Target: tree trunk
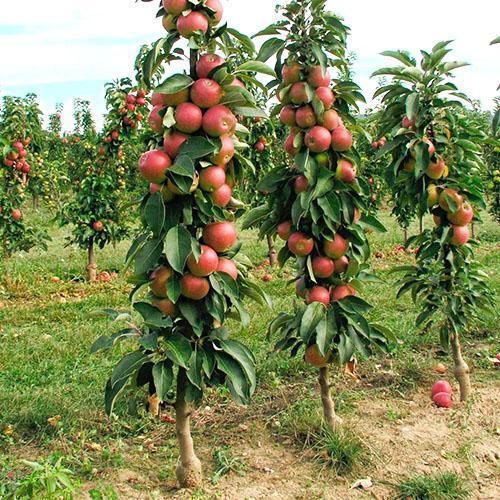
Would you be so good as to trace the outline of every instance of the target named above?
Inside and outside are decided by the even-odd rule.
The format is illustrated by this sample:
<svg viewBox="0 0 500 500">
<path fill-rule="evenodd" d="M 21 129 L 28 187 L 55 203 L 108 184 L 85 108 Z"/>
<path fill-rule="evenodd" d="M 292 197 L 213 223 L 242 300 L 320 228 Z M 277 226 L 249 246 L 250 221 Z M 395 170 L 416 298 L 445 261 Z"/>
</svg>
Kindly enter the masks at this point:
<svg viewBox="0 0 500 500">
<path fill-rule="evenodd" d="M 274 266 L 277 262 L 277 254 L 272 237 L 269 234 L 267 237 L 268 249 L 268 253 L 271 267 L 272 266 Z"/>
<path fill-rule="evenodd" d="M 40 199 L 38 194 L 34 194 L 33 197 L 33 206 L 34 210 L 38 210 L 40 206 Z"/>
<path fill-rule="evenodd" d="M 342 423 L 342 419 L 336 415 L 334 402 L 331 396 L 329 377 L 329 367 L 321 367 L 319 374 L 319 382 L 321 393 L 321 398 L 325 423 L 331 430 L 335 432 L 338 426 Z"/>
<path fill-rule="evenodd" d="M 94 243 L 93 239 L 89 242 L 88 251 L 88 261 L 86 270 L 87 272 L 87 281 L 92 282 L 96 281 L 97 270 L 96 259 L 94 249 Z"/>
<path fill-rule="evenodd" d="M 406 228 L 403 228 L 403 233 L 404 243 L 406 244 L 408 240 L 408 228 L 404 227 Z"/>
<path fill-rule="evenodd" d="M 475 229 L 475 225 L 473 221 L 471 224 L 471 231 L 472 239 L 476 240 L 474 239 L 476 239 Z"/>
<path fill-rule="evenodd" d="M 179 368 L 177 380 L 177 390 L 175 407 L 176 413 L 176 432 L 180 453 L 180 462 L 176 470 L 176 474 L 180 487 L 185 488 L 196 488 L 200 486 L 202 482 L 202 470 L 201 463 L 195 453 L 190 430 L 190 421 L 191 409 L 186 401 L 186 396 L 187 376 L 184 368 Z"/>
<path fill-rule="evenodd" d="M 454 334 L 450 339 L 454 363 L 453 373 L 459 384 L 460 392 L 460 401 L 467 401 L 471 391 L 471 386 L 469 373 L 470 373 L 469 367 L 462 357 L 462 351 L 458 334 Z"/>
<path fill-rule="evenodd" d="M 420 235 L 423 233 L 424 229 L 424 221 L 422 215 L 419 219 L 419 231 Z"/>
</svg>

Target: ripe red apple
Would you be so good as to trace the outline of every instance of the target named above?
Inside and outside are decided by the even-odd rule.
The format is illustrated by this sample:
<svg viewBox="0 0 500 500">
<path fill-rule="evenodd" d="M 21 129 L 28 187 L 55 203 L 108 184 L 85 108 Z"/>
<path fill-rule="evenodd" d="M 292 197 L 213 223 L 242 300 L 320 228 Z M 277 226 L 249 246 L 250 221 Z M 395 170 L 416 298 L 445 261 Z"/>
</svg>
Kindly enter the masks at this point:
<svg viewBox="0 0 500 500">
<path fill-rule="evenodd" d="M 148 122 L 150 126 L 153 131 L 159 134 L 163 133 L 164 128 L 163 125 L 163 119 L 160 115 L 159 112 L 166 108 L 162 106 L 154 106 L 149 116 Z M 112 138 L 114 138 L 112 132 Z"/>
<path fill-rule="evenodd" d="M 136 102 L 136 96 L 132 94 L 128 94 L 126 97 L 126 103 L 129 104 L 135 104 Z"/>
<path fill-rule="evenodd" d="M 453 201 L 459 208 L 463 203 L 464 199 L 455 189 L 449 188 L 445 188 L 439 196 L 439 204 L 444 211 L 450 212 L 452 208 L 456 207 L 450 207 L 449 203 L 449 199 L 453 200 Z"/>
<path fill-rule="evenodd" d="M 185 38 L 190 38 L 194 34 L 198 32 L 207 33 L 209 26 L 209 22 L 206 15 L 199 11 L 192 11 L 185 16 L 183 15 L 179 16 L 177 23 L 177 28 L 181 36 Z"/>
<path fill-rule="evenodd" d="M 323 114 L 322 125 L 330 131 L 332 131 L 341 126 L 341 120 L 337 112 L 338 111 L 332 110 L 334 109 L 329 109 Z"/>
<path fill-rule="evenodd" d="M 163 6 L 166 11 L 174 16 L 180 15 L 181 13 L 189 8 L 187 0 L 163 0 Z"/>
<path fill-rule="evenodd" d="M 182 295 L 188 298 L 196 301 L 201 300 L 208 295 L 210 290 L 210 286 L 209 282 L 206 278 L 202 277 L 198 277 L 191 274 L 186 274 L 181 278 L 180 282 Z"/>
<path fill-rule="evenodd" d="M 237 280 L 238 276 L 238 270 L 235 264 L 231 259 L 224 258 L 220 257 L 222 258 L 219 258 L 219 264 L 218 262 L 217 272 L 224 273 L 228 274 L 230 276 L 235 280 Z"/>
<path fill-rule="evenodd" d="M 195 276 L 199 277 L 203 277 L 208 276 L 217 270 L 219 259 L 217 253 L 210 247 L 206 245 L 201 245 L 201 254 L 197 262 L 194 255 L 192 254 L 188 257 L 187 261 L 187 265 L 190 272 Z"/>
<path fill-rule="evenodd" d="M 338 126 L 331 134 L 331 146 L 333 150 L 338 152 L 342 152 L 346 151 L 351 148 L 353 142 L 352 135 L 349 130 L 342 126 Z"/>
<path fill-rule="evenodd" d="M 223 8 L 222 4 L 220 0 L 207 0 L 205 6 L 215 11 L 214 16 L 214 24 L 218 24 L 221 20 L 223 15 Z"/>
<path fill-rule="evenodd" d="M 448 381 L 444 380 L 439 380 L 432 386 L 431 393 L 431 397 L 434 397 L 436 394 L 441 393 L 446 393 L 450 395 L 452 394 L 452 388 Z"/>
<path fill-rule="evenodd" d="M 164 138 L 163 145 L 164 150 L 168 154 L 170 158 L 175 158 L 180 147 L 188 138 L 188 136 L 182 133 L 175 131 L 170 131 Z"/>
<path fill-rule="evenodd" d="M 223 222 L 217 222 L 209 224 L 203 229 L 203 238 L 205 243 L 219 253 L 222 253 L 230 249 L 237 241 L 237 233 L 235 225 L 230 222 L 225 221 Z"/>
<path fill-rule="evenodd" d="M 308 83 L 315 87 L 329 87 L 331 80 L 331 76 L 329 71 L 323 72 L 322 66 L 316 66 L 310 69 L 309 67 Z"/>
<path fill-rule="evenodd" d="M 348 160 L 344 159 L 339 159 L 336 171 L 336 179 L 346 183 L 352 183 L 356 178 L 356 166 Z"/>
<path fill-rule="evenodd" d="M 446 169 L 446 165 L 443 159 L 441 158 L 436 162 L 430 162 L 426 170 L 426 175 L 432 179 L 436 180 L 441 178 L 443 175 Z"/>
<path fill-rule="evenodd" d="M 211 193 L 210 196 L 212 200 L 215 205 L 223 208 L 227 206 L 231 200 L 232 196 L 232 188 L 227 184 L 223 184 L 223 185 Z"/>
<path fill-rule="evenodd" d="M 102 232 L 104 229 L 104 223 L 103 225 L 102 221 L 95 221 L 92 226 L 94 230 L 94 231 L 98 232 Z"/>
<path fill-rule="evenodd" d="M 213 192 L 220 188 L 221 186 L 225 184 L 226 178 L 226 174 L 224 168 L 219 166 L 211 166 L 203 169 L 200 173 L 200 186 L 204 191 Z"/>
<path fill-rule="evenodd" d="M 316 89 L 315 93 L 318 98 L 323 104 L 326 110 L 330 109 L 335 101 L 335 97 L 332 90 L 328 87 L 320 87 Z"/>
<path fill-rule="evenodd" d="M 435 404 L 439 407 L 448 408 L 452 407 L 453 403 L 451 395 L 445 392 L 442 392 L 435 394 L 432 399 Z"/>
<path fill-rule="evenodd" d="M 287 241 L 289 238 L 291 233 L 292 223 L 291 221 L 284 221 L 279 224 L 277 228 L 277 233 L 280 238 L 284 241 Z"/>
<path fill-rule="evenodd" d="M 296 113 L 295 108 L 291 105 L 286 105 L 281 109 L 280 116 L 280 121 L 284 124 L 293 127 L 297 126 L 296 117 Z"/>
<path fill-rule="evenodd" d="M 225 165 L 229 163 L 234 156 L 235 150 L 234 142 L 229 135 L 224 135 L 220 137 L 221 143 L 221 149 L 210 158 L 212 162 L 218 165 Z"/>
<path fill-rule="evenodd" d="M 29 164 L 28 163 L 24 163 L 23 165 L 22 163 L 21 171 L 26 174 L 28 174 L 31 170 L 31 168 Z"/>
<path fill-rule="evenodd" d="M 5 160 L 4 158 L 3 164 L 8 167 L 12 167 L 14 165 L 14 161 L 7 158 Z"/>
<path fill-rule="evenodd" d="M 225 135 L 231 134 L 234 132 L 237 122 L 236 118 L 230 109 L 223 105 L 217 105 L 206 111 L 203 117 L 203 130 L 212 137 L 219 137 Z"/>
<path fill-rule="evenodd" d="M 176 106 L 180 104 L 189 100 L 189 88 L 187 88 L 172 94 L 156 93 L 152 94 L 151 102 L 153 106 Z"/>
<path fill-rule="evenodd" d="M 307 83 L 302 82 L 298 82 L 293 84 L 290 90 L 289 94 L 291 102 L 297 105 L 300 105 L 309 103 L 311 99 L 310 99 L 308 91 L 308 87 Z"/>
<path fill-rule="evenodd" d="M 473 209 L 469 203 L 463 203 L 457 211 L 453 213 L 448 213 L 447 216 L 448 220 L 453 224 L 459 226 L 465 226 L 471 222 L 474 216 Z"/>
<path fill-rule="evenodd" d="M 11 212 L 11 216 L 13 220 L 17 222 L 21 220 L 22 218 L 22 213 L 20 209 L 13 209 Z"/>
<path fill-rule="evenodd" d="M 295 281 L 295 287 L 296 295 L 301 298 L 305 298 L 307 290 L 306 289 L 306 283 L 304 278 L 300 278 Z"/>
<path fill-rule="evenodd" d="M 402 121 L 402 127 L 408 129 L 414 127 L 415 123 L 415 120 L 411 120 L 406 116 L 405 116 Z"/>
<path fill-rule="evenodd" d="M 305 136 L 304 141 L 309 150 L 315 153 L 320 153 L 326 151 L 330 146 L 332 137 L 328 129 L 324 127 L 320 126 L 314 126 Z"/>
<path fill-rule="evenodd" d="M 211 108 L 219 104 L 222 97 L 222 87 L 214 80 L 206 78 L 202 78 L 195 81 L 191 88 L 191 99 L 195 104 L 204 109 Z"/>
<path fill-rule="evenodd" d="M 331 298 L 332 302 L 340 301 L 346 297 L 350 296 L 354 296 L 356 295 L 356 291 L 355 290 L 352 286 L 348 285 L 341 285 L 334 287 L 331 291 Z"/>
<path fill-rule="evenodd" d="M 349 246 L 349 242 L 338 233 L 337 232 L 332 240 L 324 240 L 323 245 L 323 250 L 325 255 L 333 259 L 339 259 L 347 253 Z"/>
<path fill-rule="evenodd" d="M 294 185 L 294 190 L 296 194 L 299 194 L 307 190 L 309 186 L 309 182 L 307 178 L 303 175 L 300 175 L 295 178 Z"/>
<path fill-rule="evenodd" d="M 150 284 L 150 288 L 152 292 L 156 297 L 165 298 L 167 297 L 167 290 L 166 288 L 168 280 L 172 277 L 173 273 L 172 268 L 165 266 L 160 266 L 151 273 L 150 277 L 151 281 Z"/>
<path fill-rule="evenodd" d="M 334 263 L 334 272 L 337 274 L 342 274 L 347 271 L 347 269 L 349 264 L 349 260 L 345 255 L 333 261 Z"/>
<path fill-rule="evenodd" d="M 301 73 L 302 67 L 297 63 L 291 63 L 293 64 L 284 65 L 282 69 L 282 77 L 283 83 L 287 85 L 299 82 L 301 78 Z"/>
<path fill-rule="evenodd" d="M 213 53 L 208 53 L 203 55 L 202 55 L 196 64 L 196 71 L 198 78 L 208 78 L 209 74 L 214 70 L 219 67 L 225 64 L 225 59 L 218 55 Z"/>
<path fill-rule="evenodd" d="M 452 225 L 452 229 L 453 233 L 451 238 L 450 243 L 454 245 L 459 246 L 466 244 L 470 238 L 470 232 L 468 226 L 460 226 Z"/>
<path fill-rule="evenodd" d="M 296 112 L 295 115 L 296 125 L 303 128 L 310 128 L 316 125 L 316 117 L 315 113 L 313 109 L 310 105 L 300 107 Z"/>
<path fill-rule="evenodd" d="M 166 171 L 172 164 L 170 157 L 167 154 L 160 150 L 155 150 L 144 153 L 139 160 L 139 167 L 142 177 L 149 182 L 160 184 L 166 180 Z"/>
<path fill-rule="evenodd" d="M 24 149 L 24 146 L 22 142 L 18 141 L 17 141 L 13 143 L 12 146 L 17 149 L 20 154 Z"/>
<path fill-rule="evenodd" d="M 263 142 L 259 141 L 258 140 L 254 146 L 254 148 L 259 152 L 263 152 L 265 149 L 265 144 Z"/>
<path fill-rule="evenodd" d="M 174 318 L 177 314 L 177 309 L 174 303 L 165 297 L 164 299 L 152 299 L 152 305 L 161 311 L 165 316 Z"/>
<path fill-rule="evenodd" d="M 201 128 L 203 116 L 202 110 L 195 104 L 187 102 L 181 104 L 176 108 L 175 113 L 176 127 L 179 131 L 190 134 L 196 132 Z"/>
<path fill-rule="evenodd" d="M 291 156 L 293 156 L 297 155 L 300 150 L 300 148 L 294 146 L 294 142 L 296 135 L 295 133 L 291 132 L 287 138 L 285 142 L 284 147 L 285 151 Z"/>
<path fill-rule="evenodd" d="M 329 278 L 334 272 L 335 268 L 334 261 L 327 257 L 319 256 L 315 256 L 312 260 L 312 265 L 313 273 L 316 278 Z"/>
<path fill-rule="evenodd" d="M 306 292 L 306 303 L 309 304 L 313 302 L 319 302 L 325 305 L 329 305 L 330 301 L 330 294 L 327 288 L 320 286 L 315 286 Z"/>
<path fill-rule="evenodd" d="M 238 78 L 234 78 L 230 85 L 230 86 L 234 86 L 239 87 L 245 89 L 246 89 L 246 87 L 244 83 L 240 80 Z"/>
<path fill-rule="evenodd" d="M 301 232 L 295 232 L 290 235 L 287 243 L 289 250 L 295 255 L 300 257 L 304 257 L 310 254 L 314 247 L 314 239 L 310 238 Z"/>
</svg>

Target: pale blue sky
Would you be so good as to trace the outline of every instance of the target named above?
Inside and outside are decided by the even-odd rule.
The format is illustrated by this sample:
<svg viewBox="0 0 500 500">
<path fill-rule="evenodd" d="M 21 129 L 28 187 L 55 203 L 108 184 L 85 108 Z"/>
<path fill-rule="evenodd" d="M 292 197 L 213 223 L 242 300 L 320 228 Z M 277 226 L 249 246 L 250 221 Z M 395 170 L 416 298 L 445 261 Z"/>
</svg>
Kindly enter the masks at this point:
<svg viewBox="0 0 500 500">
<path fill-rule="evenodd" d="M 99 122 L 104 109 L 104 82 L 123 76 L 133 76 L 133 61 L 140 45 L 154 41 L 163 34 L 160 21 L 154 18 L 158 2 L 143 3 L 132 0 L 89 0 L 83 2 L 23 0 L 22 16 L 8 14 L 8 8 L 3 7 L 0 23 L 0 59 L 2 66 L 0 77 L 0 95 L 33 92 L 38 93 L 44 113 L 52 112 L 56 102 L 65 103 L 64 124 L 66 128 L 72 127 L 71 104 L 74 97 L 90 99 Z M 477 0 L 465 9 L 454 0 L 421 0 L 412 4 L 395 0 L 379 0 L 375 3 L 364 0 L 331 0 L 328 7 L 342 15 L 352 30 L 348 47 L 358 55 L 355 67 L 357 78 L 367 98 L 371 97 L 376 84 L 368 78 L 370 74 L 385 63 L 384 58 L 378 55 L 383 50 L 401 48 L 416 52 L 419 48 L 429 49 L 437 40 L 455 39 L 453 58 L 470 62 L 472 66 L 457 71 L 457 84 L 472 97 L 480 99 L 484 108 L 490 108 L 500 79 L 500 46 L 489 46 L 489 42 L 499 34 L 500 3 L 489 0 Z M 225 7 L 225 18 L 232 26 L 248 34 L 254 33 L 274 20 L 276 2 L 268 0 L 222 0 Z M 419 5 L 416 13 L 409 5 Z"/>
</svg>

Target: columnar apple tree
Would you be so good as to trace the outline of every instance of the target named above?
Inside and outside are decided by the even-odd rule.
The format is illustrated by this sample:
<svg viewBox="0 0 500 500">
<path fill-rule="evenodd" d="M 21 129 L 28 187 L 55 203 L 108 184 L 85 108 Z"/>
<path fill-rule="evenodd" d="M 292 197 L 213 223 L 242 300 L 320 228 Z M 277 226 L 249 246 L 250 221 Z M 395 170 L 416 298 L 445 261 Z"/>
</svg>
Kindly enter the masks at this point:
<svg viewBox="0 0 500 500">
<path fill-rule="evenodd" d="M 231 338 L 226 322 L 230 316 L 248 324 L 249 316 L 241 302 L 246 295 L 264 304 L 265 295 L 244 277 L 235 222 L 239 204 L 232 197 L 232 184 L 240 179 L 247 164 L 242 153 L 244 144 L 237 116 L 263 116 L 241 81 L 249 81 L 255 71 L 273 72 L 262 63 L 249 61 L 233 69 L 216 51 L 221 45 L 243 35 L 224 26 L 218 27 L 223 12 L 219 0 L 164 0 L 160 10 L 168 35 L 155 43 L 151 51 L 144 59 L 144 81 L 152 82 L 158 70 L 175 58 L 189 57 L 189 71 L 169 75 L 152 94 L 153 109 L 148 120 L 156 134 L 139 162 L 140 173 L 148 185 L 141 207 L 142 232 L 133 243 L 128 254 L 128 262 L 134 265 L 133 282 L 136 286 L 132 296 L 134 310 L 143 318 L 139 325 L 97 341 L 94 350 L 110 346 L 119 339 L 127 338 L 136 342 L 137 349 L 124 357 L 114 369 L 105 390 L 106 410 L 111 414 L 116 397 L 128 386 L 148 386 L 150 394 L 163 404 L 174 406 L 180 455 L 177 477 L 181 486 L 198 486 L 201 480 L 201 464 L 195 453 L 190 430 L 190 418 L 206 388 L 225 385 L 237 402 L 248 402 L 255 388 L 254 356 L 243 344 Z M 137 301 L 139 290 L 143 290 L 142 300 Z"/>
<path fill-rule="evenodd" d="M 417 326 L 428 329 L 435 325 L 439 328 L 440 342 L 445 347 L 451 346 L 454 362 L 454 373 L 459 383 L 461 400 L 466 400 L 470 392 L 469 368 L 462 358 L 460 336 L 491 302 L 491 296 L 482 273 L 474 262 L 469 226 L 474 216 L 472 205 L 485 207 L 479 171 L 485 167 L 481 157 L 481 147 L 466 124 L 463 105 L 468 99 L 449 78 L 452 71 L 467 64 L 460 62 L 447 62 L 443 59 L 450 51 L 448 42 L 440 42 L 429 52 L 423 51 L 420 65 L 408 52 L 392 51 L 383 53 L 399 61 L 401 65 L 378 70 L 375 74 L 391 76 L 392 81 L 377 91 L 386 107 L 382 117 L 380 134 L 390 133 L 392 139 L 381 149 L 381 154 L 390 153 L 392 157 L 388 170 L 388 178 L 392 185 L 398 185 L 409 209 L 416 211 L 419 217 L 431 212 L 436 226 L 408 239 L 407 246 L 417 247 L 416 264 L 400 269 L 404 274 L 398 296 L 411 292 L 413 300 L 420 305 L 420 313 L 416 320 Z"/>
<path fill-rule="evenodd" d="M 357 127 L 352 111 L 357 109 L 356 103 L 363 98 L 357 85 L 348 79 L 348 62 L 346 56 L 346 40 L 348 29 L 337 16 L 325 10 L 325 1 L 308 1 L 292 2 L 282 9 L 284 20 L 268 27 L 260 34 L 272 36 L 261 47 L 259 59 L 266 60 L 276 53 L 276 73 L 281 76 L 273 82 L 280 104 L 273 110 L 291 130 L 284 147 L 293 160 L 293 166 L 282 165 L 272 171 L 259 185 L 259 190 L 268 194 L 268 203 L 251 211 L 245 221 L 248 226 L 261 222 L 261 235 L 277 235 L 287 243 L 277 255 L 281 264 L 294 257 L 296 265 L 296 294 L 301 299 L 291 314 L 281 313 L 270 327 L 271 334 L 282 333 L 275 350 L 290 349 L 293 356 L 305 348 L 305 361 L 318 368 L 325 422 L 332 430 L 340 420 L 336 415 L 330 390 L 329 367 L 334 363 L 344 365 L 352 361 L 356 352 L 366 356 L 373 347 L 386 349 L 386 328 L 368 322 L 364 314 L 372 307 L 360 297 L 364 282 L 374 279 L 366 264 L 370 250 L 365 231 L 369 227 L 378 230 L 384 229 L 375 218 L 365 213 L 370 185 L 356 174 L 361 158 L 352 145 L 352 129 Z M 328 67 L 336 68 L 333 81 Z"/>
</svg>

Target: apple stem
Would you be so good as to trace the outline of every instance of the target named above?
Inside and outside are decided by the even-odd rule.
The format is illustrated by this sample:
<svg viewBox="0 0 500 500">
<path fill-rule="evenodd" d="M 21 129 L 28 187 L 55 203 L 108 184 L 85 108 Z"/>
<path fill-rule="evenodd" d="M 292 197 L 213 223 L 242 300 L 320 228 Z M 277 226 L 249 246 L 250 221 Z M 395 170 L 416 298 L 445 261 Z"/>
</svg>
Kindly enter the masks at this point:
<svg viewBox="0 0 500 500">
<path fill-rule="evenodd" d="M 454 363 L 453 373 L 459 384 L 460 392 L 460 401 L 466 401 L 470 394 L 471 390 L 470 375 L 469 377 L 470 370 L 462 355 L 462 351 L 458 334 L 455 333 L 450 340 Z"/>
<path fill-rule="evenodd" d="M 176 432 L 180 453 L 180 462 L 176 470 L 176 475 L 179 483 L 182 488 L 196 488 L 200 486 L 202 481 L 202 472 L 201 463 L 195 453 L 190 428 L 190 422 L 191 410 L 190 406 L 186 401 L 186 392 L 188 380 L 186 370 L 180 366 L 177 379 L 177 390 L 175 406 L 176 416 Z"/>
<path fill-rule="evenodd" d="M 94 248 L 94 242 L 93 238 L 89 241 L 88 250 L 88 264 L 86 269 L 87 271 L 87 281 L 93 282 L 96 280 L 97 270 L 96 258 Z"/>
<path fill-rule="evenodd" d="M 342 419 L 336 415 L 334 402 L 331 396 L 329 377 L 329 367 L 321 367 L 319 371 L 319 382 L 321 393 L 321 399 L 323 407 L 324 420 L 326 425 L 334 432 L 335 432 L 338 426 L 342 423 Z"/>
</svg>

